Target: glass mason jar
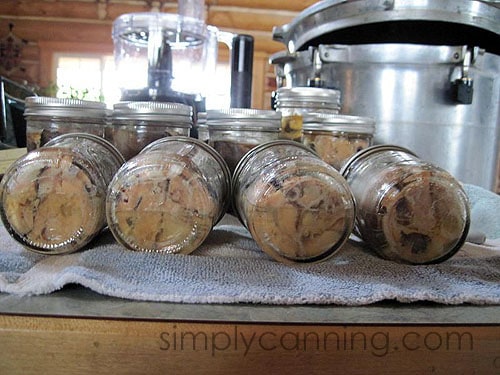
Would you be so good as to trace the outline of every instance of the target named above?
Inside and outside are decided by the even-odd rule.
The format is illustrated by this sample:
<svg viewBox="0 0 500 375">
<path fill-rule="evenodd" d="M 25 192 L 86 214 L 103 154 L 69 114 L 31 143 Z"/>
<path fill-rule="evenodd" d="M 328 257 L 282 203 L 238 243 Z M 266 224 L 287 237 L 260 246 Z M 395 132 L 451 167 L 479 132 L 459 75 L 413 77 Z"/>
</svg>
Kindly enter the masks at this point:
<svg viewBox="0 0 500 375">
<path fill-rule="evenodd" d="M 209 134 L 207 124 L 207 113 L 205 112 L 198 112 L 197 115 L 197 119 L 195 129 L 196 127 L 196 138 L 206 143 L 210 142 L 209 141 Z"/>
<path fill-rule="evenodd" d="M 148 102 L 121 102 L 114 105 L 111 124 L 106 127 L 105 138 L 111 142 L 123 155 L 127 161 L 128 160 L 139 153 L 145 146 L 156 140 L 169 136 L 189 136 L 193 122 L 192 111 L 192 107 L 184 104 L 179 103 L 157 102 L 150 101 Z"/>
<path fill-rule="evenodd" d="M 209 134 L 208 143 L 222 155 L 228 165 L 231 172 L 233 172 L 238 162 L 249 150 L 258 145 L 266 142 L 279 139 L 281 114 L 271 110 L 244 109 L 238 108 L 230 108 L 232 109 L 212 110 L 207 111 L 207 126 Z"/>
<path fill-rule="evenodd" d="M 301 262 L 315 262 L 324 260 L 336 253 L 348 238 L 354 225 L 355 215 L 355 202 L 346 182 L 337 170 L 322 160 L 309 148 L 297 142 L 286 140 L 276 140 L 257 146 L 246 154 L 237 166 L 233 179 L 233 207 L 241 221 L 264 252 L 280 262 L 288 263 Z"/>
<path fill-rule="evenodd" d="M 49 97 L 29 97 L 25 99 L 26 139 L 27 150 L 30 151 L 42 146 L 52 139 L 62 134 L 73 133 L 86 133 L 95 135 L 104 138 L 104 135 L 108 112 L 105 103 L 81 100 L 77 99 L 65 99 Z"/>
<path fill-rule="evenodd" d="M 437 263 L 448 259 L 458 251 L 465 241 L 470 226 L 470 210 L 467 197 L 459 182 L 447 172 L 427 162 L 421 160 L 409 150 L 401 147 L 389 145 L 378 145 L 366 149 L 356 154 L 346 163 L 341 172 L 348 182 L 357 202 L 356 233 L 378 254 L 384 258 L 402 263 L 415 264 Z"/>
<path fill-rule="evenodd" d="M 375 129 L 375 122 L 372 118 L 344 115 L 318 113 L 303 116 L 303 134 L 302 143 L 316 151 L 321 158 L 339 171 L 345 162 L 356 153 L 372 145 L 373 134 Z"/>
<path fill-rule="evenodd" d="M 106 212 L 109 227 L 117 241 L 129 249 L 139 251 L 189 254 L 200 246 L 206 238 L 213 227 L 224 215 L 229 201 L 230 187 L 230 175 L 227 165 L 219 154 L 207 144 L 193 138 L 177 136 L 160 139 L 148 145 L 136 156 L 125 163 L 116 174 L 109 187 L 106 203 Z"/>
<path fill-rule="evenodd" d="M 303 116 L 312 113 L 319 113 L 338 114 L 341 108 L 340 99 L 341 94 L 338 90 L 315 87 L 295 87 L 291 88 L 283 87 L 277 90 L 275 94 L 275 100 L 276 110 L 282 113 L 280 138 L 284 139 L 288 139 L 301 142 L 302 137 Z"/>
<path fill-rule="evenodd" d="M 106 189 L 114 174 L 125 160 L 109 142 L 100 137 L 83 133 L 72 133 L 62 135 L 51 140 L 44 146 L 30 152 L 19 159 L 7 170 L 0 186 L 1 218 L 10 235 L 28 249 L 42 254 L 57 254 L 74 252 L 88 244 L 106 225 L 105 207 Z"/>
</svg>

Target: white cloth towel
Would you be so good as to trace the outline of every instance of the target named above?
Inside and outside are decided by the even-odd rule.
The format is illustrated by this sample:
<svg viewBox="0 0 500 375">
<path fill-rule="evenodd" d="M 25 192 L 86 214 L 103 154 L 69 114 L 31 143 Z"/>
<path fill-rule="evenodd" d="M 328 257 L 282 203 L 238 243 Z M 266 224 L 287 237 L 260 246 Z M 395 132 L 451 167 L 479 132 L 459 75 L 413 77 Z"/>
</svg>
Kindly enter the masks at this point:
<svg viewBox="0 0 500 375">
<path fill-rule="evenodd" d="M 440 264 L 416 266 L 404 265 L 381 259 L 355 241 L 350 241 L 333 257 L 323 263 L 289 266 L 276 262 L 261 251 L 246 229 L 232 216 L 228 215 L 216 226 L 203 245 L 190 255 L 172 255 L 132 252 L 118 245 L 109 232 L 104 232 L 86 249 L 73 254 L 52 256 L 39 255 L 25 250 L 8 235 L 4 227 L 0 224 L 0 292 L 22 295 L 34 295 L 50 293 L 72 283 L 80 284 L 101 294 L 137 300 L 199 303 L 323 304 L 362 305 L 385 300 L 394 300 L 402 302 L 429 301 L 446 304 L 500 304 L 500 197 L 481 188 L 465 185 L 472 207 L 472 227 L 485 233 L 488 239 L 481 245 L 466 243 L 454 257 Z"/>
</svg>

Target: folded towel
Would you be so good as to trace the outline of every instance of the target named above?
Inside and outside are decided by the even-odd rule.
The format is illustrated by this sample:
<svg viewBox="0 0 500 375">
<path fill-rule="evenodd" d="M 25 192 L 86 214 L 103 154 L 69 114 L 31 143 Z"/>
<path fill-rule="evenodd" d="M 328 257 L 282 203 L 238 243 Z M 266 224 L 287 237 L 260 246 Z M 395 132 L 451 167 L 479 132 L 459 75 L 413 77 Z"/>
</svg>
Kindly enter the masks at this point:
<svg viewBox="0 0 500 375">
<path fill-rule="evenodd" d="M 481 187 L 469 184 L 464 184 L 463 187 L 469 198 L 471 209 L 471 232 L 483 232 L 487 238 L 500 238 L 500 196 Z"/>
<path fill-rule="evenodd" d="M 500 197 L 481 188 L 467 186 L 473 209 L 473 226 L 487 234 L 488 238 L 482 246 L 468 243 L 452 258 L 440 264 L 420 266 L 403 265 L 381 259 L 355 241 L 350 241 L 335 255 L 325 262 L 313 264 L 284 265 L 273 260 L 259 249 L 247 230 L 232 216 L 228 215 L 216 226 L 203 245 L 191 255 L 174 255 L 132 252 L 119 246 L 109 232 L 104 232 L 85 250 L 72 254 L 56 256 L 39 255 L 27 251 L 9 237 L 4 227 L 0 225 L 0 292 L 23 295 L 51 293 L 71 283 L 80 284 L 104 295 L 140 300 L 199 303 L 324 304 L 362 305 L 384 300 L 394 300 L 402 302 L 431 301 L 446 304 L 500 304 L 500 227 L 491 223 L 498 219 Z M 491 199 L 490 204 L 484 204 L 483 199 Z"/>
</svg>

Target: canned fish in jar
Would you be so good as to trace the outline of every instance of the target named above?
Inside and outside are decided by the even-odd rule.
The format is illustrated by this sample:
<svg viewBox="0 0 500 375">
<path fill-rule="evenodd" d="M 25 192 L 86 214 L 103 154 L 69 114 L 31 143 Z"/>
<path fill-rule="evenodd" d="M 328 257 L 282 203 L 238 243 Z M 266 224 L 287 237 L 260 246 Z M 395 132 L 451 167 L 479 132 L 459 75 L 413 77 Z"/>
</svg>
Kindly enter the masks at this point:
<svg viewBox="0 0 500 375">
<path fill-rule="evenodd" d="M 62 134 L 75 133 L 86 133 L 95 135 L 104 138 L 105 129 L 108 113 L 105 103 L 75 99 L 68 99 L 48 97 L 40 97 L 29 97 L 25 99 L 25 107 L 27 150 L 30 151 L 42 146 L 52 139 Z"/>
<path fill-rule="evenodd" d="M 372 145 L 373 135 L 375 128 L 375 121 L 371 118 L 347 115 L 325 114 L 311 114 L 303 116 L 303 134 L 302 143 L 316 151 L 321 158 L 338 170 L 340 170 L 345 162 L 356 153 Z"/>
<path fill-rule="evenodd" d="M 144 147 L 156 140 L 169 136 L 189 136 L 193 121 L 191 106 L 179 103 L 159 102 L 121 102 L 114 105 L 111 124 L 106 127 L 105 138 L 111 142 L 121 153 L 128 160 L 139 153 Z"/>
<path fill-rule="evenodd" d="M 116 174 L 109 186 L 106 202 L 106 214 L 109 227 L 116 240 L 128 249 L 137 251 L 188 254 L 198 248 L 206 238 L 215 224 L 219 221 L 226 212 L 230 191 L 230 175 L 228 167 L 222 158 L 212 147 L 197 139 L 179 136 L 162 138 L 148 145 L 136 156 L 125 163 Z"/>
<path fill-rule="evenodd" d="M 398 146 L 388 145 L 376 145 L 359 152 L 346 163 L 341 172 L 349 184 L 357 202 L 356 233 L 381 257 L 401 263 L 416 264 L 438 263 L 450 258 L 461 248 L 467 236 L 470 224 L 470 210 L 467 196 L 460 184 L 454 177 L 444 170 L 419 158 L 409 150 Z"/>
<path fill-rule="evenodd" d="M 84 247 L 106 226 L 105 205 L 107 185 L 123 162 L 123 158 L 113 146 L 102 138 L 89 134 L 70 133 L 56 137 L 41 148 L 31 151 L 16 161 L 6 172 L 0 186 L 1 218 L 9 234 L 29 250 L 45 254 L 57 254 L 74 252 Z"/>
<path fill-rule="evenodd" d="M 339 90 L 316 87 L 280 87 L 275 94 L 276 111 L 282 113 L 280 138 L 298 141 L 302 141 L 303 123 L 303 116 L 314 113 L 338 114 L 341 107 L 340 99 L 341 95 Z"/>
<path fill-rule="evenodd" d="M 240 159 L 251 149 L 256 146 L 279 138 L 281 114 L 274 111 L 266 110 L 249 109 L 231 108 L 232 109 L 212 110 L 207 111 L 208 143 L 222 155 L 228 165 L 232 173 Z"/>
<path fill-rule="evenodd" d="M 347 183 L 337 170 L 322 160 L 309 148 L 295 141 L 279 140 L 260 145 L 248 152 L 239 163 L 233 176 L 233 203 L 235 212 L 262 250 L 278 261 L 286 263 L 323 261 L 336 253 L 348 238 L 353 228 L 355 216 L 355 203 Z"/>
</svg>

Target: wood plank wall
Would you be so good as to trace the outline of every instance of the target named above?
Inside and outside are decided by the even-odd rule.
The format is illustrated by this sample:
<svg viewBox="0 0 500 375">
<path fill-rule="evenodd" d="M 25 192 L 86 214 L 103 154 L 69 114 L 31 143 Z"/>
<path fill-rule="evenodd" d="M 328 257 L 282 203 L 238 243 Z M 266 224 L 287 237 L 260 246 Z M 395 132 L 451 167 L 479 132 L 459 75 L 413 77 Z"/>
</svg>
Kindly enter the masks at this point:
<svg viewBox="0 0 500 375">
<path fill-rule="evenodd" d="M 0 5 L 0 39 L 9 34 L 9 25 L 13 25 L 12 33 L 25 42 L 18 68 L 0 73 L 16 81 L 24 81 L 44 88 L 52 82 L 55 74 L 52 70 L 52 55 L 56 52 L 113 53 L 113 44 L 111 34 L 113 20 L 122 14 L 127 13 L 155 11 L 177 13 L 177 1 L 167 0 L 1 0 Z M 207 24 L 214 25 L 223 30 L 253 35 L 255 40 L 254 80 L 253 87 L 254 97 L 252 105 L 256 108 L 268 108 L 269 93 L 273 88 L 274 74 L 267 62 L 270 54 L 284 49 L 283 45 L 272 40 L 272 27 L 288 23 L 302 10 L 315 3 L 315 0 L 281 0 L 277 1 L 255 0 L 205 0 L 205 12 Z"/>
</svg>

